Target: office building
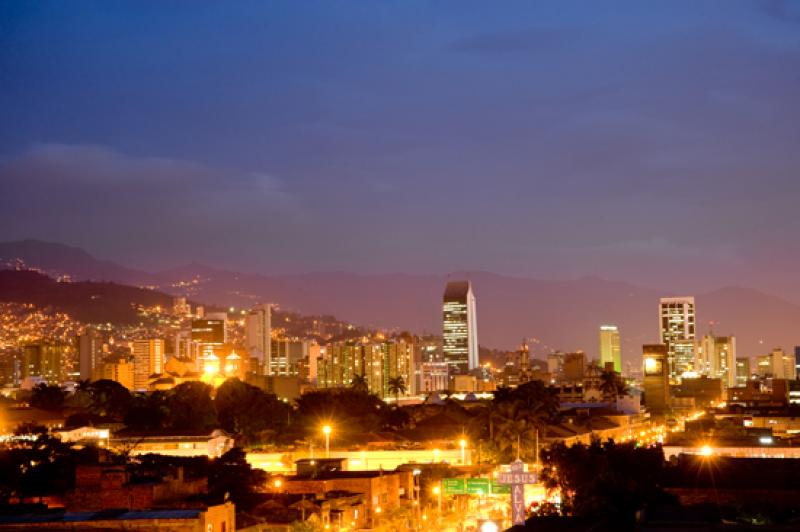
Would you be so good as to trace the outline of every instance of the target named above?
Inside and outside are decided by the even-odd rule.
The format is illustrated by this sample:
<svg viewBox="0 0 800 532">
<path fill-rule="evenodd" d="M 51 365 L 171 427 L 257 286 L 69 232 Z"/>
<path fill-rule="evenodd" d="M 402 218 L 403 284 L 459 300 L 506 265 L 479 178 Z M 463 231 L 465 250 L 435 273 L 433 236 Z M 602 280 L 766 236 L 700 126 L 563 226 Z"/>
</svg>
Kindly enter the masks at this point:
<svg viewBox="0 0 800 532">
<path fill-rule="evenodd" d="M 102 364 L 104 355 L 103 346 L 103 340 L 100 334 L 92 327 L 87 327 L 83 333 L 78 336 L 79 370 L 81 380 L 92 380 L 98 378 L 98 373 L 102 372 Z"/>
<path fill-rule="evenodd" d="M 601 325 L 599 333 L 599 344 L 600 366 L 605 367 L 607 363 L 613 363 L 614 370 L 618 373 L 622 373 L 621 354 L 621 348 L 620 335 L 618 327 L 614 325 Z"/>
<path fill-rule="evenodd" d="M 60 384 L 64 379 L 64 360 L 67 350 L 64 346 L 45 342 L 39 342 L 22 346 L 22 362 L 21 375 L 22 379 L 33 377 L 40 377 L 49 384 Z"/>
<path fill-rule="evenodd" d="M 773 369 L 773 365 L 771 353 L 770 354 L 757 356 L 755 360 L 756 364 L 756 370 L 755 372 L 757 376 L 763 379 L 772 376 Z"/>
<path fill-rule="evenodd" d="M 456 281 L 447 283 L 443 298 L 443 349 L 444 359 L 448 364 L 450 375 L 465 374 L 479 365 L 479 352 L 476 317 L 476 303 L 469 281 Z"/>
<path fill-rule="evenodd" d="M 659 344 L 643 345 L 643 382 L 645 406 L 652 413 L 659 414 L 663 413 L 670 408 L 669 381 L 669 373 L 668 364 L 669 358 L 667 345 Z"/>
<path fill-rule="evenodd" d="M 734 336 L 716 336 L 708 333 L 695 343 L 695 370 L 697 374 L 713 378 L 721 379 L 725 387 L 732 387 L 737 386 L 736 377 L 736 340 Z"/>
<path fill-rule="evenodd" d="M 134 368 L 134 364 L 125 358 L 120 358 L 113 361 L 109 361 L 102 364 L 102 372 L 99 378 L 110 380 L 117 382 L 129 390 L 134 390 L 135 373 Z"/>
<path fill-rule="evenodd" d="M 736 358 L 736 387 L 744 387 L 747 383 L 750 378 L 750 358 Z"/>
<path fill-rule="evenodd" d="M 191 331 L 191 340 L 202 345 L 223 345 L 226 341 L 226 332 L 225 319 L 211 318 L 199 319 L 192 320 Z"/>
<path fill-rule="evenodd" d="M 151 375 L 157 375 L 163 373 L 165 342 L 161 339 L 151 339 L 149 340 L 138 340 L 133 342 L 134 384 L 134 390 L 139 391 L 148 389 L 150 379 Z"/>
<path fill-rule="evenodd" d="M 659 318 L 660 340 L 667 347 L 668 361 L 668 372 L 670 380 L 677 382 L 685 372 L 690 372 L 694 371 L 695 355 L 695 302 L 693 297 L 669 297 L 660 299 L 659 310 Z"/>
<path fill-rule="evenodd" d="M 271 353 L 272 346 L 271 327 L 271 305 L 267 304 L 263 304 L 255 307 L 249 311 L 246 321 L 246 345 L 250 358 L 257 360 L 258 370 L 261 374 L 271 375 Z"/>
<path fill-rule="evenodd" d="M 786 353 L 782 348 L 774 348 L 770 354 L 772 370 L 771 376 L 775 379 L 779 379 L 794 380 L 796 375 L 795 358 L 793 354 Z"/>
</svg>

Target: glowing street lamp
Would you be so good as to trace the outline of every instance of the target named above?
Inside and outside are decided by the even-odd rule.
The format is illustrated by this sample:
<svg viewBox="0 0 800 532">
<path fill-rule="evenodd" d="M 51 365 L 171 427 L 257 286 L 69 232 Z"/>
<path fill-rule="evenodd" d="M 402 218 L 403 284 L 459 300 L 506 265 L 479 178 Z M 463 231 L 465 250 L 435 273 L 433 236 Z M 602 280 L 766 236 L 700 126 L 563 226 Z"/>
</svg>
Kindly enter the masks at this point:
<svg viewBox="0 0 800 532">
<path fill-rule="evenodd" d="M 330 436 L 332 429 L 330 425 L 324 425 L 322 428 L 322 432 L 323 432 L 325 436 L 326 452 L 326 458 L 330 458 Z"/>
<path fill-rule="evenodd" d="M 461 451 L 461 461 L 462 465 L 466 465 L 465 456 L 465 452 L 466 444 L 467 444 L 466 440 L 462 438 L 459 442 L 460 447 Z"/>
<path fill-rule="evenodd" d="M 437 497 L 437 503 L 439 516 L 441 517 L 442 509 L 442 491 L 440 486 L 438 485 L 437 485 L 433 487 L 433 492 Z"/>
</svg>

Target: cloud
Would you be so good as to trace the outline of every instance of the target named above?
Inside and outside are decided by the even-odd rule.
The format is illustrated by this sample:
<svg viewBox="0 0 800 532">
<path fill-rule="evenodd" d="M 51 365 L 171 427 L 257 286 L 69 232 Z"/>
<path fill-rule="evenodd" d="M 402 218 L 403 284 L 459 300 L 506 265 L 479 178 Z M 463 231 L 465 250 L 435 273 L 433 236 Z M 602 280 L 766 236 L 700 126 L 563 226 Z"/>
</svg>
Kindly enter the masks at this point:
<svg viewBox="0 0 800 532">
<path fill-rule="evenodd" d="M 296 200 L 283 181 L 268 173 L 243 171 L 206 165 L 176 158 L 131 156 L 106 146 L 92 145 L 40 144 L 15 157 L 0 162 L 0 180 L 3 190 L 0 200 L 0 224 L 13 234 L 3 234 L 3 238 L 39 237 L 79 244 L 85 242 L 89 248 L 99 247 L 127 258 L 139 254 L 145 249 L 157 252 L 169 260 L 180 261 L 182 252 L 193 259 L 198 249 L 212 257 L 216 254 L 232 252 L 234 241 L 269 243 L 283 237 L 298 220 Z"/>
</svg>

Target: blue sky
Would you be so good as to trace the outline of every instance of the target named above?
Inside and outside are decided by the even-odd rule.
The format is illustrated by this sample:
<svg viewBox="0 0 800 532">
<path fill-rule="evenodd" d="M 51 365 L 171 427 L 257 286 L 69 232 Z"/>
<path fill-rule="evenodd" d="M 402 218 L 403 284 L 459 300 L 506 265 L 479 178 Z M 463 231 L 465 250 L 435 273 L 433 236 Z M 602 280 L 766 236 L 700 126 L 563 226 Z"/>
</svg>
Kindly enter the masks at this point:
<svg viewBox="0 0 800 532">
<path fill-rule="evenodd" d="M 195 260 L 250 271 L 438 272 L 475 269 L 538 277 L 602 276 L 673 290 L 694 290 L 735 283 L 794 295 L 800 213 L 800 3 L 792 1 L 653 1 L 649 2 L 2 2 L 0 12 L 0 239 L 32 237 L 83 246 L 97 255 L 153 270 Z"/>
</svg>

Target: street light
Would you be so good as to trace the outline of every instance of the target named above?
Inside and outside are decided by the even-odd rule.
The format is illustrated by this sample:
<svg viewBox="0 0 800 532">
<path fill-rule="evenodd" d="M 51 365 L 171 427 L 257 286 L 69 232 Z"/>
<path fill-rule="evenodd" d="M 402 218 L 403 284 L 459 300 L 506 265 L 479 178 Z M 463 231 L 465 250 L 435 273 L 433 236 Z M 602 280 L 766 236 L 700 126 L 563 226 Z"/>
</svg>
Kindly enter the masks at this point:
<svg viewBox="0 0 800 532">
<path fill-rule="evenodd" d="M 462 438 L 459 442 L 460 447 L 461 451 L 461 461 L 462 465 L 466 465 L 465 456 L 465 452 L 466 444 L 467 444 L 466 440 Z"/>
<path fill-rule="evenodd" d="M 433 493 L 437 496 L 437 500 L 438 512 L 440 518 L 441 518 L 442 508 L 442 491 L 440 486 L 438 485 L 437 485 L 433 487 Z"/>
<path fill-rule="evenodd" d="M 330 458 L 330 435 L 332 430 L 330 425 L 325 425 L 321 428 L 325 436 L 326 452 L 326 458 Z"/>
</svg>

